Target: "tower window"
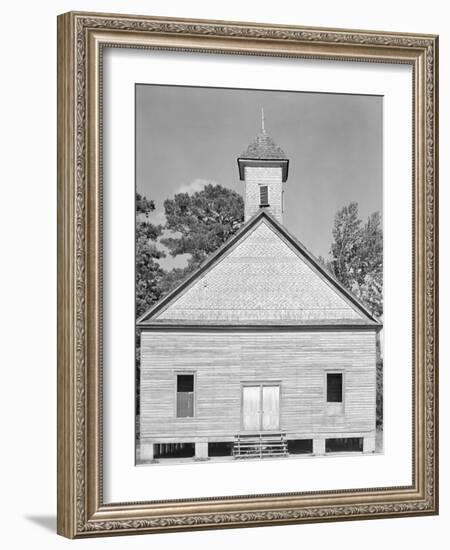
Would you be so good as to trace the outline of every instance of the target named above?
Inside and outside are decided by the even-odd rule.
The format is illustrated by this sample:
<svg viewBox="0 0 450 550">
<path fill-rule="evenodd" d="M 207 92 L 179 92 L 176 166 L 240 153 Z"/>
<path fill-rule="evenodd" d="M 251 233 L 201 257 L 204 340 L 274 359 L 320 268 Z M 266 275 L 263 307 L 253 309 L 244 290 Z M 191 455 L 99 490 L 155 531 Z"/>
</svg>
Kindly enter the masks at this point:
<svg viewBox="0 0 450 550">
<path fill-rule="evenodd" d="M 260 206 L 267 206 L 269 205 L 268 196 L 268 186 L 260 186 Z"/>
<path fill-rule="evenodd" d="M 194 374 L 179 374 L 177 377 L 177 417 L 194 417 Z"/>
<path fill-rule="evenodd" d="M 327 373 L 327 402 L 338 403 L 342 403 L 342 373 Z"/>
</svg>

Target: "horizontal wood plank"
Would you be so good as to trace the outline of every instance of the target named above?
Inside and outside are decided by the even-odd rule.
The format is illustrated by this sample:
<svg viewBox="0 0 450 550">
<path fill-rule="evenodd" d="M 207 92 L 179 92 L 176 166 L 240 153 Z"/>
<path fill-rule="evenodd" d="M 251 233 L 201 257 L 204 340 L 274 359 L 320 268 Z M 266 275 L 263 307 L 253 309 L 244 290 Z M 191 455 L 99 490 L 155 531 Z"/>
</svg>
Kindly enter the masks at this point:
<svg viewBox="0 0 450 550">
<path fill-rule="evenodd" d="M 315 434 L 369 432 L 375 430 L 376 361 L 375 348 L 375 331 L 334 332 L 252 333 L 247 332 L 199 333 L 147 332 L 142 334 L 141 353 L 141 409 L 140 422 L 141 438 L 186 438 L 230 436 L 241 432 L 241 387 L 243 382 L 274 381 L 280 384 L 280 431 L 286 432 L 290 438 L 299 436 L 310 437 Z M 184 371 L 196 373 L 194 418 L 176 418 L 176 374 Z M 330 415 L 327 409 L 325 381 L 327 370 L 344 372 L 344 399 L 342 415 Z"/>
</svg>

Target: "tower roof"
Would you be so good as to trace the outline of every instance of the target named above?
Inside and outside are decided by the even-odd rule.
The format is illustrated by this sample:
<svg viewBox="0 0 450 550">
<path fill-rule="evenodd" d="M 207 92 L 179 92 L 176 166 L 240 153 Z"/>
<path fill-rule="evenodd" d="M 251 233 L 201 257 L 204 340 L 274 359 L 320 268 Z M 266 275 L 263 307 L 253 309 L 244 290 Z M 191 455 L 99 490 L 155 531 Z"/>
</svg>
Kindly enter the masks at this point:
<svg viewBox="0 0 450 550">
<path fill-rule="evenodd" d="M 257 135 L 247 148 L 241 155 L 240 158 L 249 159 L 256 159 L 260 160 L 267 159 L 269 160 L 274 159 L 281 160 L 287 159 L 286 155 L 282 149 L 278 146 L 276 144 L 272 138 L 264 131 Z"/>
<path fill-rule="evenodd" d="M 262 108 L 261 119 L 261 130 L 260 132 L 249 145 L 245 151 L 240 156 L 240 158 L 247 159 L 257 159 L 261 160 L 266 159 L 270 160 L 274 159 L 278 159 L 282 160 L 287 159 L 286 155 L 283 151 L 265 131 L 264 110 Z"/>
<path fill-rule="evenodd" d="M 274 166 L 282 168 L 282 181 L 286 182 L 288 175 L 288 170 L 289 160 L 284 152 L 266 132 L 264 120 L 264 111 L 262 108 L 261 113 L 261 131 L 253 140 L 242 154 L 238 157 L 238 161 L 240 180 L 245 180 L 245 166 Z"/>
</svg>

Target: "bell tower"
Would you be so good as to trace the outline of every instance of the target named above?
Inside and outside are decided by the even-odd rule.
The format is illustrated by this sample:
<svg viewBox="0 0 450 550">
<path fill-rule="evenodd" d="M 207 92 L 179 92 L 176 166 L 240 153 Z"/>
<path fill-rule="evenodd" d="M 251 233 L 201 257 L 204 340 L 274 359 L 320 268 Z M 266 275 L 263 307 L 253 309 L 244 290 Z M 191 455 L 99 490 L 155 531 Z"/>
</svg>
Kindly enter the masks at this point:
<svg viewBox="0 0 450 550">
<path fill-rule="evenodd" d="M 265 127 L 264 110 L 261 109 L 261 131 L 237 160 L 238 162 L 240 180 L 245 182 L 245 221 L 247 221 L 263 208 L 267 210 L 282 224 L 283 206 L 283 183 L 287 181 L 289 161 L 283 151 L 267 133 Z"/>
</svg>

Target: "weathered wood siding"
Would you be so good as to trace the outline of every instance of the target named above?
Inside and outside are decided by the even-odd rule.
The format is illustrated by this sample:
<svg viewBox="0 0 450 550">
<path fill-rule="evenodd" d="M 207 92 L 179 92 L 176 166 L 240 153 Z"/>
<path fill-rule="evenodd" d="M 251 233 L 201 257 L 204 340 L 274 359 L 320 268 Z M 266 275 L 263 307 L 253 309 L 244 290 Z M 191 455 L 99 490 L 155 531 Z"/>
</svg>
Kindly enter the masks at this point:
<svg viewBox="0 0 450 550">
<path fill-rule="evenodd" d="M 259 212 L 260 208 L 260 185 L 268 185 L 269 203 L 270 205 L 268 209 L 271 214 L 282 224 L 282 168 L 280 167 L 262 167 L 245 167 L 245 221 L 247 221 L 253 216 Z"/>
<path fill-rule="evenodd" d="M 205 437 L 219 441 L 233 436 L 241 431 L 241 382 L 280 382 L 280 431 L 287 432 L 289 437 L 306 438 L 321 435 L 328 437 L 373 432 L 375 428 L 375 405 L 376 341 L 375 330 L 331 330 L 287 332 L 169 332 L 150 331 L 141 333 L 141 438 L 156 440 L 173 439 L 187 441 Z M 176 418 L 176 373 L 195 372 L 195 414 L 193 418 Z M 329 369 L 344 372 L 344 414 L 331 416 L 326 405 L 326 373 Z"/>
</svg>

